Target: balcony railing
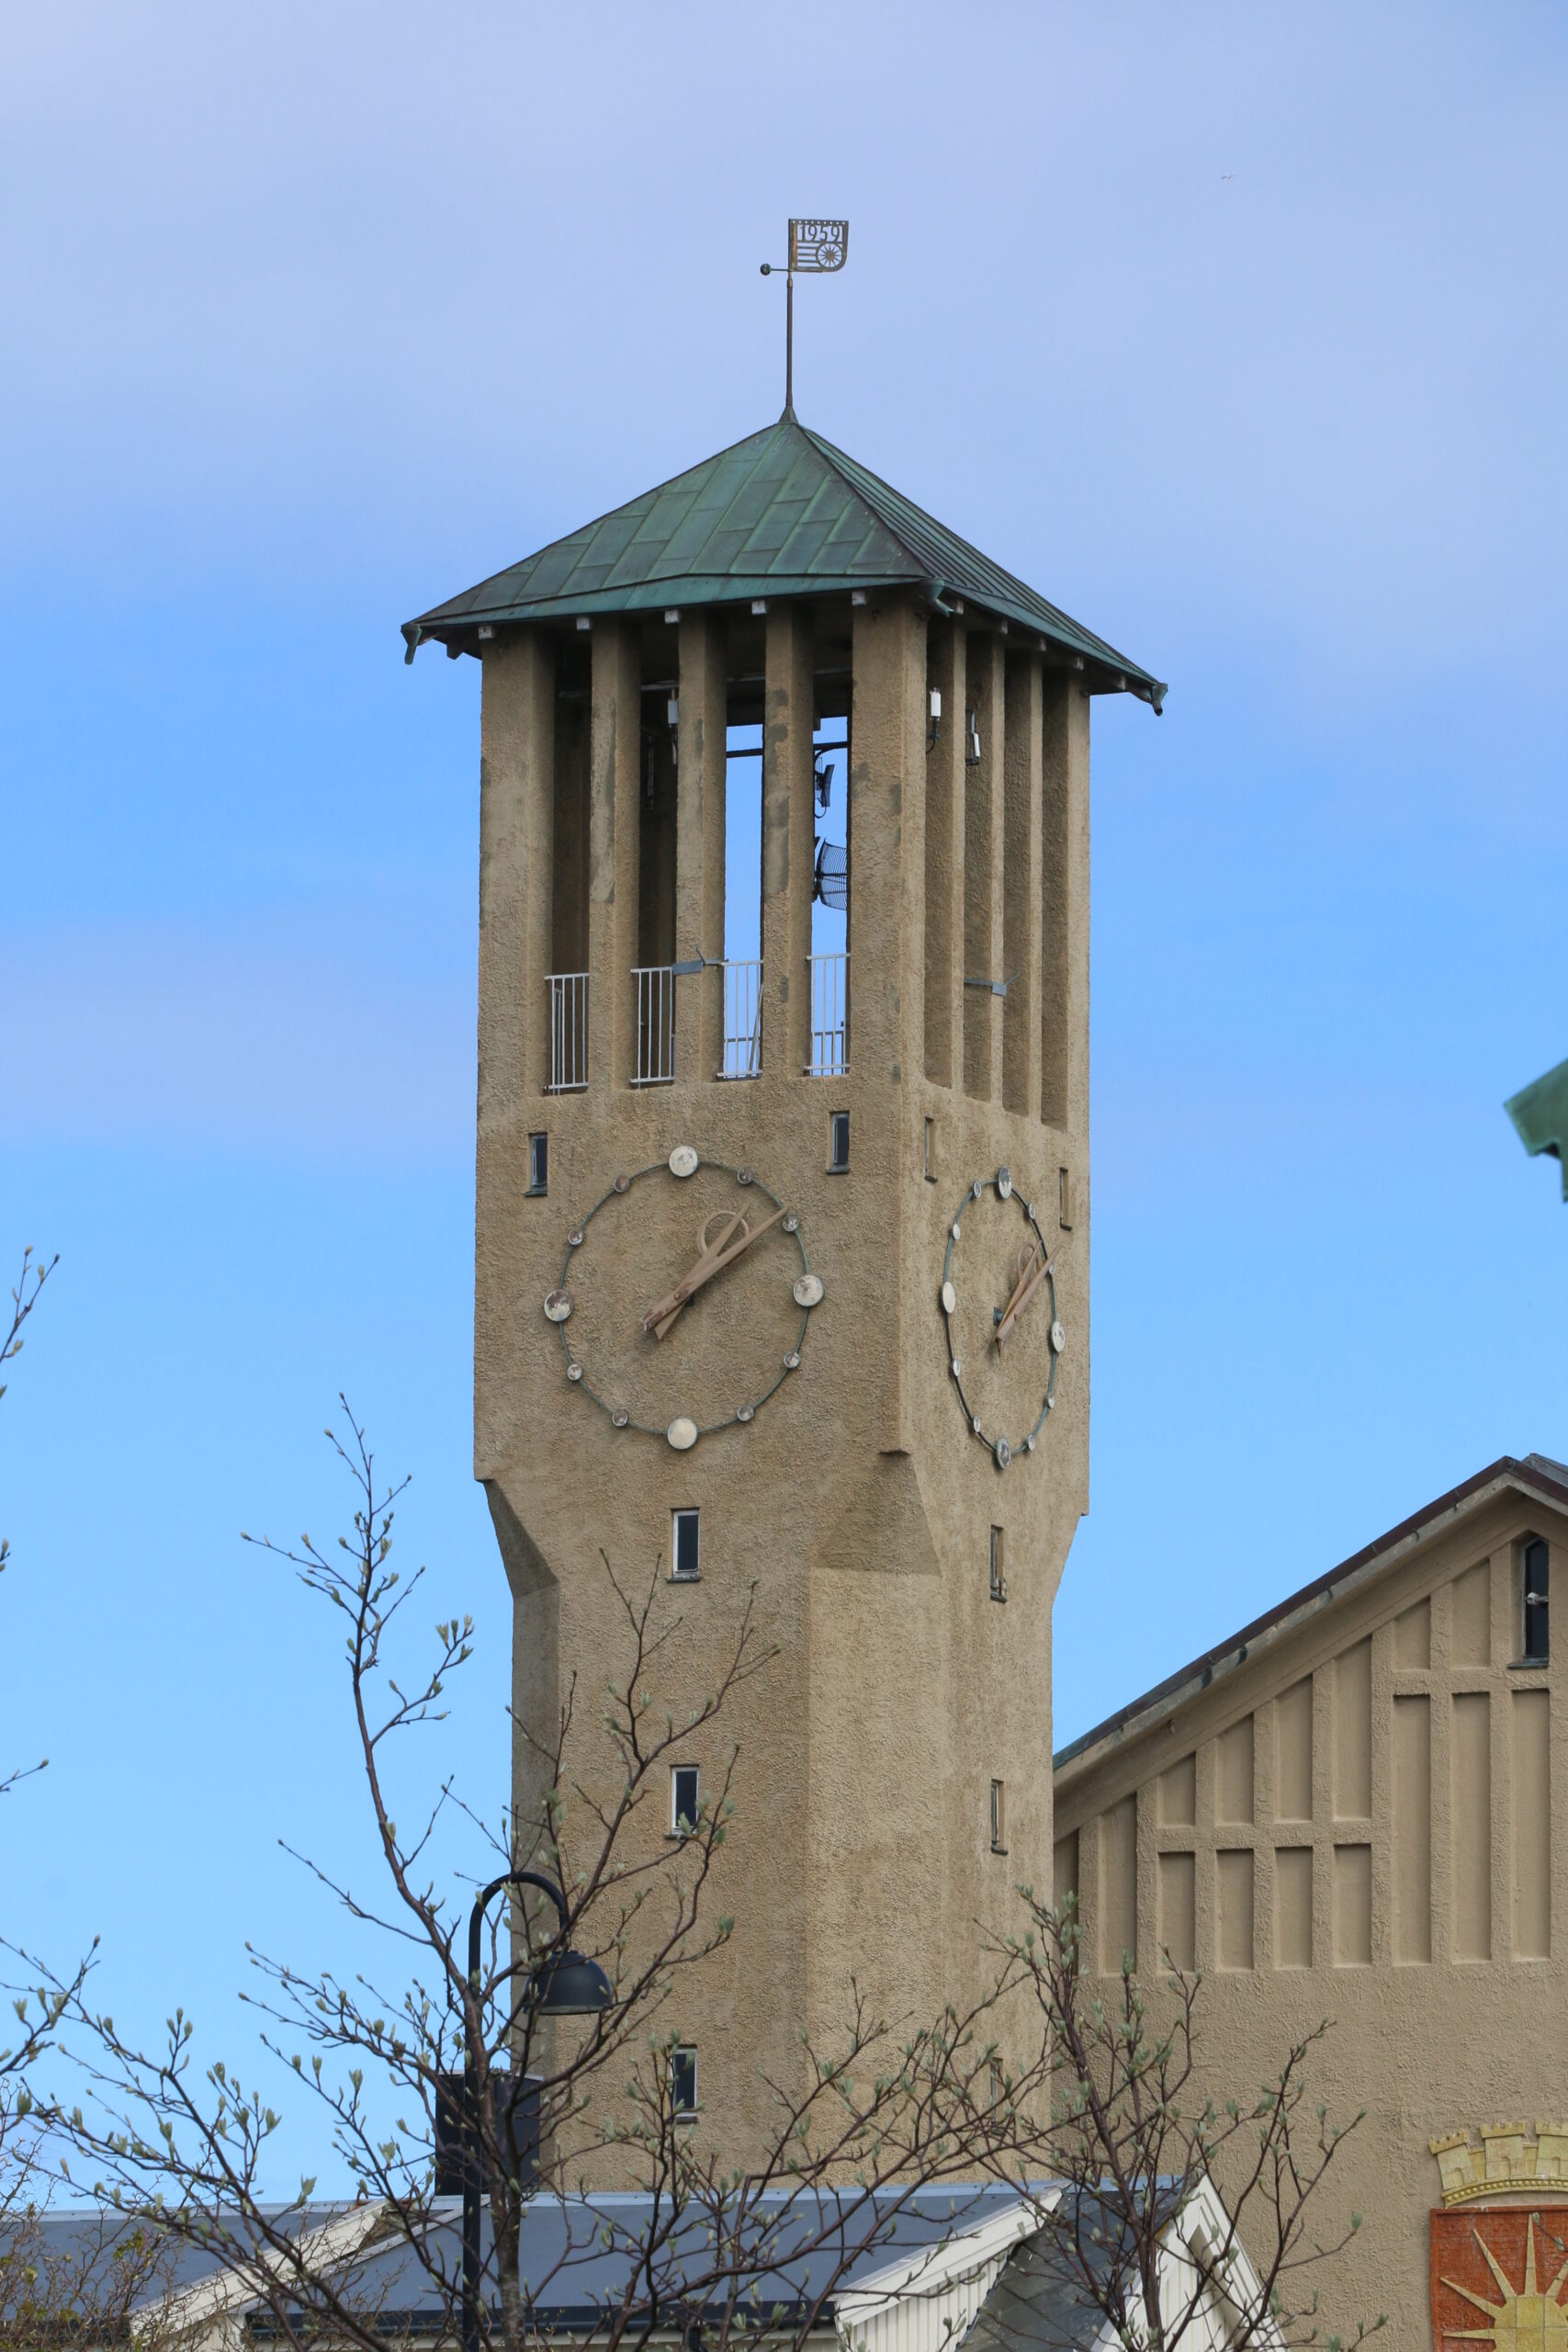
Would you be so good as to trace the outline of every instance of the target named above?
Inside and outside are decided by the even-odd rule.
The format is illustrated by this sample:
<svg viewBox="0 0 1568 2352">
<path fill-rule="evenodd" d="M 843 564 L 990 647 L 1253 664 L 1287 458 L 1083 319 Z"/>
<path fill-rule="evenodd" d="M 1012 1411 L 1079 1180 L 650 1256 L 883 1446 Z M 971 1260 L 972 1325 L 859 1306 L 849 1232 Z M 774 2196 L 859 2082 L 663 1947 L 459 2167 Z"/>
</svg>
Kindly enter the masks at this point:
<svg viewBox="0 0 1568 2352">
<path fill-rule="evenodd" d="M 727 1080 L 757 1078 L 761 1070 L 761 961 L 754 959 L 725 962 L 721 967 L 724 1021 L 722 1062 L 717 1076 Z"/>
<path fill-rule="evenodd" d="M 637 1086 L 671 1083 L 674 1076 L 675 975 L 671 966 L 632 968 L 637 998 L 637 1060 L 632 1083 Z"/>
<path fill-rule="evenodd" d="M 805 1074 L 822 1077 L 846 1075 L 848 1069 L 848 952 L 814 956 L 808 958 L 811 997 L 810 1057 Z"/>
<path fill-rule="evenodd" d="M 547 1091 L 554 1092 L 581 1091 L 587 1085 L 588 1056 L 588 974 L 548 975 L 550 1026 L 550 1073 Z"/>
</svg>

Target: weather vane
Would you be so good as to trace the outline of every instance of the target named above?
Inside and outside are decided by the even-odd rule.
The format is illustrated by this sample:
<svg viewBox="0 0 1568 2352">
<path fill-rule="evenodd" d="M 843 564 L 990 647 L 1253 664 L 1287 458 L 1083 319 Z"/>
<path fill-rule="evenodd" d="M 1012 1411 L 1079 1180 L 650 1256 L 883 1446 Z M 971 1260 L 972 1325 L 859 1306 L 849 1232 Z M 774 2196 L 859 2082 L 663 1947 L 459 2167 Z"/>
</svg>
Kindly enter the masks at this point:
<svg viewBox="0 0 1568 2352">
<path fill-rule="evenodd" d="M 782 267 L 786 271 L 786 396 L 784 414 L 793 417 L 793 294 L 795 274 L 829 274 L 842 269 L 847 254 L 848 221 L 844 220 L 791 219 L 788 225 L 788 260 L 786 265 L 761 264 L 761 274 L 767 277 Z"/>
</svg>

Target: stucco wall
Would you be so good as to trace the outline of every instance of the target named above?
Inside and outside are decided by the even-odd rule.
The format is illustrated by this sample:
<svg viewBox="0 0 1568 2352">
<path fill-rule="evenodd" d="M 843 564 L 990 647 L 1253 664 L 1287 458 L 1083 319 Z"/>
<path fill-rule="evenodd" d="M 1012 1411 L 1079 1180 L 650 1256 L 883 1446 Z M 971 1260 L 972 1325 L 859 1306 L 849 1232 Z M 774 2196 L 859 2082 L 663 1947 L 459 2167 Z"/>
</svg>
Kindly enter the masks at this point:
<svg viewBox="0 0 1568 2352">
<path fill-rule="evenodd" d="M 1215 2096 L 1246 2095 L 1278 2068 L 1292 2038 L 1332 2019 L 1313 2075 L 1339 2121 L 1364 2107 L 1367 2118 L 1345 2151 L 1325 2211 L 1365 2215 L 1359 2238 L 1323 2287 L 1330 2326 L 1387 2309 L 1397 2346 L 1427 2344 L 1427 2218 L 1441 2191 L 1431 2140 L 1506 2119 L 1551 2125 L 1568 2112 L 1568 1754 L 1562 1735 L 1562 1639 L 1554 1664 L 1521 1667 L 1521 1539 L 1545 1535 L 1555 1565 L 1568 1559 L 1568 1515 L 1504 1482 L 1501 1490 L 1308 1612 L 1303 1623 L 1200 1692 L 1066 1765 L 1057 1781 L 1055 1887 L 1077 1891 L 1089 1963 L 1108 1973 L 1132 1950 L 1156 2015 L 1162 2011 L 1160 1953 L 1206 1973 L 1200 1997 L 1208 2085 Z"/>
<path fill-rule="evenodd" d="M 763 2127 L 761 2069 L 791 2078 L 800 2027 L 829 2032 L 856 1978 L 879 2004 L 920 2015 L 980 1981 L 984 1931 L 1010 1920 L 1014 1883 L 1050 1873 L 1050 1606 L 1088 1491 L 1089 1181 L 1088 1159 L 1089 699 L 1079 676 L 893 594 L 856 607 L 785 607 L 728 629 L 729 671 L 763 669 L 763 1075 L 744 1083 L 715 1080 L 713 974 L 678 980 L 675 1082 L 642 1091 L 626 1083 L 636 1036 L 626 994 L 640 859 L 638 687 L 679 664 L 677 952 L 711 946 L 722 786 L 723 623 L 596 623 L 591 637 L 588 861 L 591 1057 L 585 1091 L 550 1095 L 545 987 L 559 922 L 553 891 L 581 889 L 581 826 L 565 827 L 558 684 L 582 647 L 530 630 L 485 649 L 475 1377 L 476 1474 L 485 1482 L 515 1602 L 514 1702 L 524 1723 L 547 1727 L 576 1681 L 578 1772 L 604 1772 L 596 1695 L 625 1653 L 625 1625 L 599 1553 L 635 1588 L 669 1555 L 672 1507 L 702 1510 L 702 1583 L 660 1586 L 660 1687 L 680 1713 L 707 1689 L 753 1588 L 760 1640 L 776 1653 L 696 1756 L 711 1790 L 734 1747 L 737 1815 L 712 1904 L 739 1922 L 729 1951 L 682 1988 L 667 2021 L 697 2043 L 704 2126 L 741 2154 Z M 847 1077 L 802 1075 L 811 874 L 811 681 L 834 667 L 852 671 L 851 1066 Z M 730 1170 L 745 1164 L 792 1211 L 824 1289 L 795 1371 L 749 1425 L 715 1430 L 687 1453 L 607 1419 L 589 1386 L 653 1423 L 731 1411 L 793 1342 L 793 1244 L 776 1228 L 654 1344 L 637 1318 L 693 1260 L 697 1227 L 718 1206 L 757 1203 L 716 1168 L 678 1182 L 660 1166 L 682 1141 Z M 1038 1306 L 998 1361 L 989 1329 L 1015 1271 L 1027 1197 L 1053 1249 L 1063 1347 L 1051 1412 L 1032 1454 L 1021 1449 L 1050 1375 L 1049 1313 Z M 963 1215 L 953 1334 L 976 1411 L 1019 1449 L 1004 1472 L 961 1413 L 939 1293 L 950 1226 Z M 967 667 L 987 673 L 981 764 L 954 756 Z M 597 1216 L 569 1268 L 567 1237 L 623 1172 L 653 1170 Z M 565 1273 L 576 1301 L 565 1351 L 542 1306 Z M 1021 977 L 1006 999 L 964 989 L 966 951 L 982 942 L 977 977 Z M 528 1134 L 549 1135 L 548 1194 L 528 1193 Z M 941 666 L 949 692 L 936 745 L 928 743 L 928 669 Z M 850 1169 L 829 1172 L 829 1116 L 851 1114 Z M 1006 1781 L 1007 1853 L 989 1850 L 989 1783 Z M 984 794 L 983 875 L 964 863 L 965 816 Z M 989 1598 L 989 1529 L 1005 1530 L 1007 1600 Z M 926 842 L 926 774 L 944 767 L 940 839 Z M 514 1778 L 522 1813 L 537 1802 L 537 1775 L 520 1740 Z M 1008 1165 L 1015 1197 L 964 1193 Z"/>
</svg>

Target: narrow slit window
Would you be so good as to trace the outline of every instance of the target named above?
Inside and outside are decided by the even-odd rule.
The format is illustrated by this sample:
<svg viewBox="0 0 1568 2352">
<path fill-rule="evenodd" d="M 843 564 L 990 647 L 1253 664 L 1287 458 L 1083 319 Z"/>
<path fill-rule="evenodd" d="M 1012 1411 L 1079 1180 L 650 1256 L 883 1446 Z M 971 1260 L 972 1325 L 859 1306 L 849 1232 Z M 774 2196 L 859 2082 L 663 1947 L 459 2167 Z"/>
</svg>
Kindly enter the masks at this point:
<svg viewBox="0 0 1568 2352">
<path fill-rule="evenodd" d="M 993 1779 L 990 1782 L 990 1845 L 992 1852 L 1002 1853 L 1006 1851 L 1006 1822 L 1005 1784 L 1001 1779 Z"/>
<path fill-rule="evenodd" d="M 989 1595 L 994 1601 L 1005 1602 L 1007 1596 L 1004 1559 L 1004 1531 L 998 1526 L 991 1526 L 989 1532 Z"/>
<path fill-rule="evenodd" d="M 1073 1205 L 1070 1170 L 1062 1166 L 1059 1170 L 1059 1193 L 1058 1220 L 1060 1230 L 1071 1230 L 1073 1222 Z"/>
<path fill-rule="evenodd" d="M 1524 1544 L 1522 1555 L 1522 1603 L 1523 1658 L 1526 1663 L 1546 1663 L 1549 1658 L 1549 1546 L 1545 1539 L 1532 1538 Z"/>
<path fill-rule="evenodd" d="M 697 2053 L 694 2046 L 677 2046 L 671 2052 L 670 2061 L 671 2109 L 677 2120 L 694 2119 L 698 2107 L 697 2076 Z"/>
<path fill-rule="evenodd" d="M 936 1182 L 937 1177 L 934 1117 L 927 1116 L 924 1121 L 924 1174 L 926 1182 Z"/>
<path fill-rule="evenodd" d="M 672 1510 L 672 1577 L 680 1581 L 694 1581 L 700 1578 L 700 1513 L 696 1508 L 682 1508 Z"/>
<path fill-rule="evenodd" d="M 830 1118 L 829 1172 L 844 1172 L 849 1169 L 850 1150 L 850 1113 L 846 1110 L 833 1113 Z"/>
<path fill-rule="evenodd" d="M 696 1828 L 700 1808 L 699 1768 L 695 1766 L 676 1766 L 671 1772 L 671 1836 L 681 1838 L 690 1834 Z"/>
<path fill-rule="evenodd" d="M 548 1136 L 547 1132 L 536 1132 L 529 1135 L 529 1173 L 528 1193 L 532 1195 L 544 1195 L 548 1192 Z"/>
</svg>

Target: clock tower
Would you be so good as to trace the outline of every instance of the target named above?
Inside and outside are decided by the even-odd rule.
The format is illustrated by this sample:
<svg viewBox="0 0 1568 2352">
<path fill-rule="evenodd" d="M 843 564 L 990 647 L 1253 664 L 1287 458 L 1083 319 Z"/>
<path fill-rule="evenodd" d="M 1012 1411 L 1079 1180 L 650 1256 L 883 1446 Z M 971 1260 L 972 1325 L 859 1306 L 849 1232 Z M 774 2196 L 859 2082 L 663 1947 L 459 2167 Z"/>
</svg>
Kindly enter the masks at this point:
<svg viewBox="0 0 1568 2352">
<path fill-rule="evenodd" d="M 737 1924 L 719 1962 L 682 1982 L 668 2021 L 695 2051 L 695 2095 L 716 2138 L 740 2153 L 764 2122 L 759 2075 L 789 2078 L 802 2028 L 830 2040 L 856 1982 L 886 2013 L 923 2017 L 981 1983 L 983 1936 L 1011 1924 L 1013 1886 L 1052 1879 L 1051 1606 L 1088 1490 L 1089 1369 L 1089 927 L 1090 697 L 1131 692 L 1158 709 L 1164 686 L 785 412 L 779 422 L 406 625 L 483 663 L 474 1443 L 514 1603 L 514 1713 L 547 1744 L 574 1685 L 578 1778 L 591 1777 L 599 1692 L 626 1656 L 626 1618 L 600 1556 L 638 1594 L 662 1562 L 655 1619 L 669 1635 L 653 1679 L 680 1716 L 713 1686 L 749 1598 L 768 1663 L 682 1758 L 704 1803 L 728 1775 L 735 1809 L 714 1905 Z M 541 1794 L 520 1730 L 513 1797 L 525 1824 Z M 669 1815 L 638 1834 L 675 1832 L 694 1785 L 672 1773 Z"/>
</svg>

